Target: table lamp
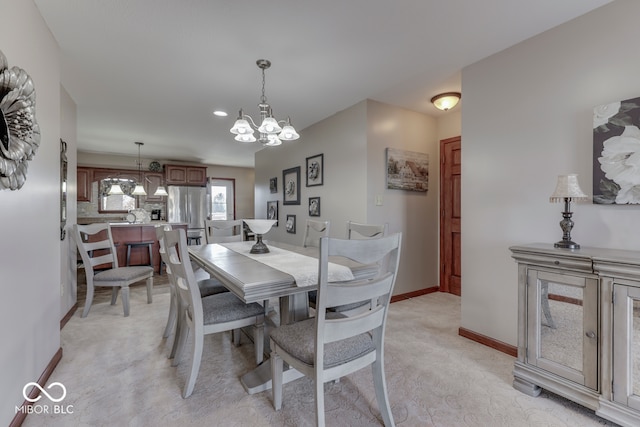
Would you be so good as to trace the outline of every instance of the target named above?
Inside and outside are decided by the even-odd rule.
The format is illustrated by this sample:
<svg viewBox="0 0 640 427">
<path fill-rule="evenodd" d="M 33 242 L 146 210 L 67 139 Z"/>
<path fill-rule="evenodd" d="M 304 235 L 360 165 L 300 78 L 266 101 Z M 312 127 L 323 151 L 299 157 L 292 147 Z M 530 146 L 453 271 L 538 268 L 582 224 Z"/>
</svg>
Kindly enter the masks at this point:
<svg viewBox="0 0 640 427">
<path fill-rule="evenodd" d="M 562 212 L 563 220 L 559 223 L 563 233 L 562 239 L 553 245 L 557 248 L 580 249 L 580 245 L 572 241 L 570 233 L 575 223 L 571 219 L 572 215 L 571 208 L 571 201 L 586 201 L 590 198 L 580 188 L 576 174 L 569 174 L 567 175 L 559 175 L 556 188 L 550 198 L 550 202 L 564 202 L 564 211 Z"/>
</svg>

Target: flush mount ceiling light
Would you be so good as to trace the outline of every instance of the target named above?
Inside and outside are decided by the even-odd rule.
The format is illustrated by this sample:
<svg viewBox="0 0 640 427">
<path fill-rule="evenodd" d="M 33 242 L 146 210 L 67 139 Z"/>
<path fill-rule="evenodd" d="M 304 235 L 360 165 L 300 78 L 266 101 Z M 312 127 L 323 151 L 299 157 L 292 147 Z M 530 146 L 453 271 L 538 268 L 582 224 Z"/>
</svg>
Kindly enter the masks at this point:
<svg viewBox="0 0 640 427">
<path fill-rule="evenodd" d="M 135 187 L 135 188 L 132 194 L 136 196 L 141 195 L 147 196 L 146 195 L 146 191 L 144 190 L 143 183 L 141 167 L 142 165 L 140 156 L 140 152 L 141 146 L 144 144 L 141 142 L 135 142 L 136 145 L 138 145 L 138 159 L 137 163 L 139 172 L 139 180 Z"/>
<path fill-rule="evenodd" d="M 446 93 L 438 94 L 431 99 L 431 101 L 435 107 L 442 111 L 446 111 L 454 107 L 459 101 L 461 97 L 461 93 L 457 92 L 448 92 Z"/>
<path fill-rule="evenodd" d="M 253 119 L 248 115 L 244 114 L 241 108 L 238 117 L 234 125 L 230 130 L 231 133 L 236 135 L 235 140 L 241 142 L 259 142 L 266 146 L 275 146 L 279 145 L 284 141 L 290 141 L 298 139 L 299 135 L 291 124 L 288 116 L 286 120 L 278 121 L 273 117 L 271 106 L 267 103 L 267 99 L 265 95 L 265 70 L 271 66 L 271 61 L 264 59 L 260 59 L 255 62 L 262 72 L 262 93 L 259 105 L 261 125 L 256 125 Z M 253 135 L 256 129 L 259 133 L 258 139 Z"/>
</svg>

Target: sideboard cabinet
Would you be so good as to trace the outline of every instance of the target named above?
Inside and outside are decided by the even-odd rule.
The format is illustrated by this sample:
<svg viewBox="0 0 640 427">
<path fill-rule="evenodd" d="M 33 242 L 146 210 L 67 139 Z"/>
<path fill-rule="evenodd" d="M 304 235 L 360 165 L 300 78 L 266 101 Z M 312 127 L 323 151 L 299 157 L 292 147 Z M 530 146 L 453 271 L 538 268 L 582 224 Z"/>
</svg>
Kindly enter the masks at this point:
<svg viewBox="0 0 640 427">
<path fill-rule="evenodd" d="M 542 389 L 546 389 L 592 409 L 600 416 L 624 426 L 640 426 L 640 252 L 597 248 L 584 248 L 576 250 L 555 248 L 550 244 L 532 244 L 511 247 L 512 257 L 518 262 L 518 355 L 514 368 L 514 388 L 535 397 Z"/>
</svg>

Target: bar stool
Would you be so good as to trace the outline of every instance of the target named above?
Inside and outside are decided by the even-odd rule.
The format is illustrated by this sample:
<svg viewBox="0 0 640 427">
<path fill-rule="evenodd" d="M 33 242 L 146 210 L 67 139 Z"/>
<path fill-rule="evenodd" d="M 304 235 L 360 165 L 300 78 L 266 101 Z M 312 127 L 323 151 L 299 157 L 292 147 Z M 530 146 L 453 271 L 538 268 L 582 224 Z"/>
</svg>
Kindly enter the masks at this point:
<svg viewBox="0 0 640 427">
<path fill-rule="evenodd" d="M 138 264 L 141 265 L 148 265 L 153 267 L 153 247 L 154 241 L 143 241 L 141 242 L 127 242 L 123 243 L 127 246 L 126 266 L 131 266 L 130 261 L 131 249 L 134 248 L 142 247 L 146 246 L 148 248 L 149 258 L 149 264 Z"/>
</svg>

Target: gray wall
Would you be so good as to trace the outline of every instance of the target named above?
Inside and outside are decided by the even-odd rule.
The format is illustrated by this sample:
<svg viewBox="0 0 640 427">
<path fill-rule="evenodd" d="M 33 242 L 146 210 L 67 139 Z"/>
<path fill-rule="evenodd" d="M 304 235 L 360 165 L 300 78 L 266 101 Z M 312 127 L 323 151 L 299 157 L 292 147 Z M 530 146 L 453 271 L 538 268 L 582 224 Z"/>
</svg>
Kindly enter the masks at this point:
<svg viewBox="0 0 640 427">
<path fill-rule="evenodd" d="M 22 68 L 32 77 L 36 92 L 36 116 L 41 132 L 41 144 L 33 160 L 29 162 L 27 180 L 23 187 L 18 191 L 0 190 L 0 247 L 3 296 L 0 300 L 0 340 L 2 347 L 0 354 L 0 425 L 8 425 L 15 415 L 15 406 L 20 406 L 24 400 L 22 391 L 25 384 L 37 380 L 60 347 L 60 315 L 61 243 L 59 239 L 59 159 L 61 131 L 59 53 L 57 45 L 32 1 L 16 0 L 1 0 L 2 20 L 0 27 L 1 48 L 10 65 Z"/>
<path fill-rule="evenodd" d="M 438 157 L 439 137 L 436 118 L 368 100 L 357 104 L 303 130 L 299 141 L 283 143 L 280 147 L 266 148 L 256 153 L 256 205 L 255 218 L 266 218 L 266 201 L 278 200 L 280 225 L 267 234 L 266 239 L 296 244 L 302 244 L 305 222 L 308 217 L 308 197 L 321 197 L 321 216 L 312 219 L 331 220 L 331 237 L 345 237 L 347 220 L 374 223 L 388 222 L 390 232 L 403 232 L 403 254 L 395 294 L 405 293 L 438 285 L 438 194 L 439 176 Z M 429 154 L 429 192 L 421 193 L 386 189 L 385 151 L 387 147 L 400 148 Z M 282 170 L 296 166 L 301 166 L 301 205 L 282 205 Z M 324 186 L 305 187 L 306 158 L 320 153 L 324 154 Z M 287 213 L 296 215 L 298 232 L 294 235 L 286 232 L 284 225 Z M 269 193 L 269 180 L 272 176 L 278 178 L 278 194 Z M 376 195 L 382 196 L 383 204 L 377 207 L 374 202 Z M 459 132 L 454 123 L 448 126 L 446 132 Z"/>
<path fill-rule="evenodd" d="M 640 13 L 640 1 L 618 0 L 583 16 L 463 69 L 462 77 L 464 102 L 462 116 L 462 326 L 510 344 L 516 345 L 517 271 L 508 249 L 512 245 L 533 242 L 553 243 L 563 237 L 560 228 L 562 205 L 548 202 L 559 174 L 578 173 L 582 189 L 591 194 L 592 164 L 592 128 L 593 106 L 640 96 L 640 58 L 636 53 L 640 30 L 636 20 Z M 640 250 L 637 230 L 640 225 L 640 207 L 573 204 L 575 226 L 571 236 L 581 245 Z"/>
</svg>

